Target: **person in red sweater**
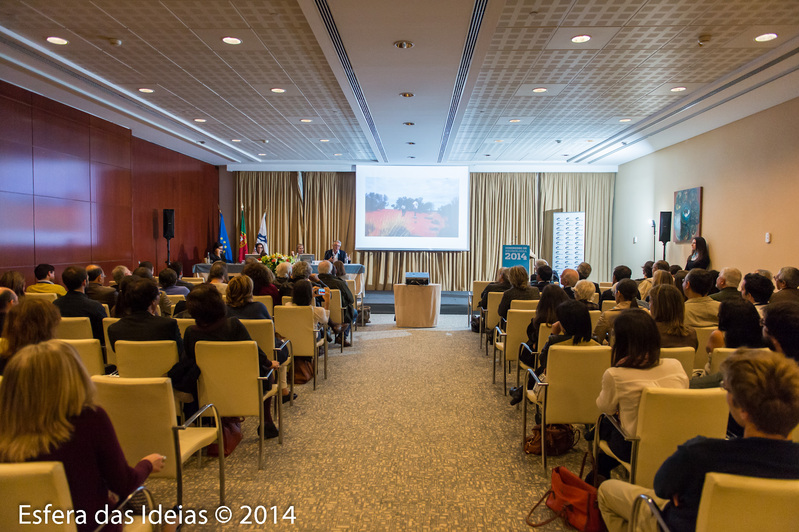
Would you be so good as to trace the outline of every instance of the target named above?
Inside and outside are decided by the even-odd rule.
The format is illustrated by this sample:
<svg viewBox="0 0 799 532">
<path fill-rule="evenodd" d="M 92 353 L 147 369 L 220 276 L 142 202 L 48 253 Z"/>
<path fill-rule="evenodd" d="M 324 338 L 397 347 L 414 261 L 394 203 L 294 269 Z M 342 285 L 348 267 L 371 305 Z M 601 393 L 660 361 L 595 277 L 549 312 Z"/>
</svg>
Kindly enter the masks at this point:
<svg viewBox="0 0 799 532">
<path fill-rule="evenodd" d="M 0 462 L 58 461 L 63 463 L 75 511 L 85 512 L 86 522 L 77 526 L 80 532 L 95 530 L 98 525 L 95 520 L 95 512 L 107 506 L 110 511 L 117 501 L 123 499 L 138 487 L 150 474 L 163 470 L 165 457 L 159 454 L 151 454 L 141 459 L 134 468 L 128 465 L 107 413 L 94 403 L 95 388 L 77 353 L 70 345 L 56 339 L 24 347 L 8 362 L 0 393 Z M 104 532 L 121 530 L 121 526 L 107 525 Z"/>
</svg>

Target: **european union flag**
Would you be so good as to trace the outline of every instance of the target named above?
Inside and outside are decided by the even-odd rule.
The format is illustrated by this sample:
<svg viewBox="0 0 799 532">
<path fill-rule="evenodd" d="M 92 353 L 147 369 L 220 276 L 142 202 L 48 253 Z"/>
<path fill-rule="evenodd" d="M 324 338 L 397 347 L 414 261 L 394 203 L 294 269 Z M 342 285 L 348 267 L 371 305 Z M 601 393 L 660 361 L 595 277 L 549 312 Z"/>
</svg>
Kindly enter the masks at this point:
<svg viewBox="0 0 799 532">
<path fill-rule="evenodd" d="M 220 214 L 219 235 L 218 242 L 222 245 L 223 249 L 223 257 L 225 261 L 229 263 L 233 261 L 232 251 L 227 237 L 227 232 L 223 216 L 220 210 Z"/>
</svg>

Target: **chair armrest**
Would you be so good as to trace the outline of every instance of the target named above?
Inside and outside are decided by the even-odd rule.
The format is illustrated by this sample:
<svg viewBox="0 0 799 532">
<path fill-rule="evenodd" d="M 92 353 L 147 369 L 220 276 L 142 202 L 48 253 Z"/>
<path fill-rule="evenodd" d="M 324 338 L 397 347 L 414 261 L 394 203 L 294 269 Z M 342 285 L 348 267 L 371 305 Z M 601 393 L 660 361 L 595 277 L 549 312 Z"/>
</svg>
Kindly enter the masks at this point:
<svg viewBox="0 0 799 532">
<path fill-rule="evenodd" d="M 623 436 L 626 441 L 634 442 L 639 441 L 638 437 L 628 435 L 621 426 L 619 421 L 612 415 L 609 415 L 605 413 L 601 413 L 597 421 L 597 427 L 598 427 L 603 417 L 609 421 L 617 432 Z"/>
<path fill-rule="evenodd" d="M 631 517 L 629 522 L 631 530 L 635 530 L 636 524 L 639 518 L 639 514 L 643 511 L 655 518 L 662 532 L 670 532 L 670 530 L 663 519 L 662 514 L 659 508 L 652 498 L 644 494 L 641 494 L 635 498 L 632 509 Z"/>
<path fill-rule="evenodd" d="M 219 416 L 216 407 L 211 403 L 199 407 L 199 410 L 181 425 L 173 428 L 176 430 L 184 430 L 188 428 L 209 408 L 213 409 L 214 415 L 217 420 L 219 420 Z"/>
<path fill-rule="evenodd" d="M 274 369 L 270 369 L 266 376 L 261 377 L 260 375 L 258 378 L 258 380 L 262 381 L 266 381 L 267 380 L 273 375 L 274 371 Z"/>
<path fill-rule="evenodd" d="M 507 328 L 507 319 L 502 317 L 500 317 L 500 320 L 499 325 L 502 330 L 506 330 Z"/>
<path fill-rule="evenodd" d="M 549 382 L 545 381 L 542 381 L 538 375 L 537 375 L 533 369 L 529 369 L 527 370 L 529 374 L 534 380 L 536 385 L 545 386 L 545 387 L 549 385 Z"/>
<path fill-rule="evenodd" d="M 292 345 L 290 340 L 284 340 L 281 345 L 274 348 L 274 353 L 275 359 L 277 359 L 277 355 L 285 346 L 289 346 L 289 355 L 285 362 L 280 365 L 288 365 L 291 360 L 292 360 L 293 356 L 293 350 Z"/>
<path fill-rule="evenodd" d="M 149 489 L 142 485 L 137 488 L 116 506 L 114 510 L 120 510 L 127 506 L 134 497 L 139 493 L 144 494 L 148 508 L 153 509 L 155 506 L 154 499 Z M 108 524 L 101 524 L 92 532 L 101 532 Z"/>
<path fill-rule="evenodd" d="M 506 337 L 507 333 L 502 330 L 498 325 L 494 329 L 494 342 L 498 341 L 499 338 Z"/>
</svg>

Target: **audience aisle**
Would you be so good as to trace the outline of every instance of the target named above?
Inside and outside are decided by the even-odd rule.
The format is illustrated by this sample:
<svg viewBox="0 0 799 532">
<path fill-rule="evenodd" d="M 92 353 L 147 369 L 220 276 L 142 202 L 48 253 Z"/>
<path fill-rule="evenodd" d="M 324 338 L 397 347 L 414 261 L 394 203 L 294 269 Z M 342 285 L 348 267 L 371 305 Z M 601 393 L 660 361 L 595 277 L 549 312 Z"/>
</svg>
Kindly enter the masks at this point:
<svg viewBox="0 0 799 532">
<path fill-rule="evenodd" d="M 395 329 L 391 315 L 372 315 L 373 323 L 357 332 L 354 346 L 342 353 L 331 349 L 328 381 L 320 379 L 315 392 L 309 384 L 298 387 L 299 398 L 292 409 L 284 404 L 286 416 L 283 447 L 274 440 L 266 442 L 266 469 L 257 472 L 256 420 L 244 422 L 244 441 L 227 460 L 227 504 L 233 511 L 233 520 L 224 527 L 212 516 L 218 504 L 215 461 L 206 460 L 201 471 L 193 459 L 185 473 L 186 508 L 209 510 L 207 526 L 184 526 L 182 530 L 272 529 L 273 505 L 278 508 L 278 528 L 288 528 L 289 522 L 281 519 L 288 506 L 294 506 L 295 530 L 390 531 L 413 530 L 529 530 L 523 520 L 533 503 L 547 490 L 550 478 L 542 472 L 540 457 L 526 456 L 520 451 L 520 409 L 510 407 L 500 385 L 491 385 L 490 361 L 478 347 L 478 336 L 463 328 L 464 316 L 441 316 L 438 329 Z M 243 506 L 264 506 L 269 512 L 269 523 L 261 526 L 237 524 L 246 514 Z M 567 456 L 551 459 L 551 466 L 564 465 L 577 470 L 585 443 Z M 155 479 L 148 481 L 160 501 L 174 500 L 174 492 L 164 480 Z M 554 522 L 543 530 L 561 530 L 561 525 Z M 548 509 L 539 515 L 550 517 Z"/>
</svg>

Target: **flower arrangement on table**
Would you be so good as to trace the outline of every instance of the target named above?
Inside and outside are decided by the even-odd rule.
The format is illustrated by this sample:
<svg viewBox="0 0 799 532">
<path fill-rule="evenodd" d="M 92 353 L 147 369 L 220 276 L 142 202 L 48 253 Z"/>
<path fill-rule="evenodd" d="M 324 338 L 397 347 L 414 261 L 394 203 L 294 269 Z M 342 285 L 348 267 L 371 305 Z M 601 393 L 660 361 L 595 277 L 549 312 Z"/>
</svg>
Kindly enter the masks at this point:
<svg viewBox="0 0 799 532">
<path fill-rule="evenodd" d="M 272 270 L 274 273 L 278 265 L 284 262 L 294 263 L 296 261 L 295 257 L 290 256 L 279 253 L 274 253 L 267 255 L 263 256 L 260 260 L 264 264 L 271 270 Z"/>
</svg>

